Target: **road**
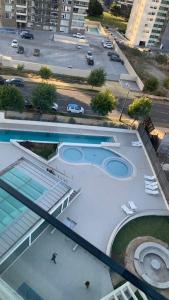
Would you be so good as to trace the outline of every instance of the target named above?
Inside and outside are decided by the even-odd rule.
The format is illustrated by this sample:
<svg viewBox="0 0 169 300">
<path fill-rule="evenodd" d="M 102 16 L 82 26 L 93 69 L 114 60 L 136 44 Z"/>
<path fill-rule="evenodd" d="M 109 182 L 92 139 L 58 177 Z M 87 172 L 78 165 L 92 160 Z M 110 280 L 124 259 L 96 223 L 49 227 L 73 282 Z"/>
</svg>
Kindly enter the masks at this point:
<svg viewBox="0 0 169 300">
<path fill-rule="evenodd" d="M 57 102 L 59 107 L 58 111 L 61 112 L 66 112 L 66 108 L 67 104 L 72 102 L 80 105 L 83 106 L 87 115 L 96 115 L 98 114 L 94 114 L 90 106 L 90 104 L 91 98 L 97 93 L 93 92 L 76 90 L 72 90 L 61 88 L 62 89 L 57 89 Z M 159 103 L 158 101 L 154 101 L 153 103 L 152 110 L 152 120 L 156 126 L 167 127 L 169 127 L 169 103 Z M 21 92 L 23 93 L 24 97 L 30 99 L 32 92 L 32 90 L 36 87 L 37 83 L 26 83 L 24 88 L 20 88 Z M 118 118 L 122 107 L 124 103 L 124 98 L 120 98 L 119 101 L 118 105 L 117 110 L 113 111 L 113 112 L 110 116 Z M 127 108 L 128 106 L 132 101 L 133 100 L 129 100 L 126 102 L 126 106 L 123 117 L 128 117 L 126 111 L 127 113 Z"/>
</svg>

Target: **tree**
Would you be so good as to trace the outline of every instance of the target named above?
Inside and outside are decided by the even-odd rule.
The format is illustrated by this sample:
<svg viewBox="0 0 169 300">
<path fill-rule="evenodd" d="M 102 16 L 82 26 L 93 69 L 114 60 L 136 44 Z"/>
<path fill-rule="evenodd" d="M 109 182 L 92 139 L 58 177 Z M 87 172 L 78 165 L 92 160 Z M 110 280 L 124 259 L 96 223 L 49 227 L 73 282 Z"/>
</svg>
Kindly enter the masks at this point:
<svg viewBox="0 0 169 300">
<path fill-rule="evenodd" d="M 22 73 L 22 72 L 24 69 L 24 64 L 19 64 L 18 63 L 17 68 L 18 73 Z"/>
<path fill-rule="evenodd" d="M 52 75 L 52 71 L 46 66 L 42 66 L 40 69 L 39 74 L 41 77 L 41 78 L 46 80 L 50 78 Z"/>
<path fill-rule="evenodd" d="M 95 97 L 92 98 L 91 102 L 91 106 L 93 111 L 99 113 L 99 114 L 104 116 L 108 114 L 110 112 L 116 107 L 117 103 L 116 99 L 110 90 L 106 90 L 106 91 L 98 93 Z"/>
<path fill-rule="evenodd" d="M 168 77 L 164 80 L 163 84 L 166 89 L 169 89 L 169 77 Z"/>
<path fill-rule="evenodd" d="M 149 117 L 151 112 L 152 105 L 152 101 L 148 98 L 143 96 L 143 97 L 138 98 L 133 100 L 133 102 L 129 105 L 128 110 L 128 114 L 135 120 L 143 120 Z"/>
<path fill-rule="evenodd" d="M 32 96 L 32 102 L 34 106 L 42 112 L 47 111 L 50 109 L 53 103 L 56 99 L 56 89 L 54 85 L 44 83 L 40 83 L 33 91 Z"/>
<path fill-rule="evenodd" d="M 157 90 L 158 86 L 159 86 L 159 82 L 158 79 L 152 76 L 151 78 L 150 76 L 150 78 L 146 80 L 144 87 L 144 90 L 147 91 L 153 92 L 153 91 Z"/>
<path fill-rule="evenodd" d="M 166 55 L 161 54 L 157 54 L 159 55 L 156 55 L 155 60 L 160 64 L 167 64 L 168 63 L 168 59 Z"/>
<path fill-rule="evenodd" d="M 17 88 L 12 86 L 7 86 L 5 85 L 0 87 L 0 109 L 5 110 L 9 110 L 20 111 L 20 112 L 23 110 L 24 106 L 24 102 L 23 97 L 21 93 Z"/>
<path fill-rule="evenodd" d="M 101 4 L 98 0 L 90 0 L 88 10 L 88 15 L 91 16 L 101 16 L 103 13 L 103 8 Z"/>
<path fill-rule="evenodd" d="M 101 68 L 97 68 L 99 69 L 96 69 L 92 71 L 91 72 L 89 76 L 87 81 L 88 83 L 89 84 L 93 86 L 91 87 L 96 86 L 98 87 L 101 86 L 105 83 L 106 78 L 106 74 L 104 70 Z"/>
</svg>

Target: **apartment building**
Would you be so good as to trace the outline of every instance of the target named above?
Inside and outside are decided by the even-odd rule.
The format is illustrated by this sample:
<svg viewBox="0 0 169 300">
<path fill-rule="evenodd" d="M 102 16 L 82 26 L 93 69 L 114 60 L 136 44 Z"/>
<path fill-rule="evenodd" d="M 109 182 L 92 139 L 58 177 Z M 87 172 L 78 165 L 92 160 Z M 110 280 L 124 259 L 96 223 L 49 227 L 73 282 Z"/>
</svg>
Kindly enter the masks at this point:
<svg viewBox="0 0 169 300">
<path fill-rule="evenodd" d="M 51 30 L 55 32 L 66 32 L 64 33 L 73 32 L 84 32 L 84 20 L 87 13 L 88 6 L 89 0 L 31 0 L 0 0 L 0 26 L 24 28 L 28 27 L 35 29 L 47 30 Z"/>
<path fill-rule="evenodd" d="M 126 5 L 129 6 L 127 5 L 132 6 L 133 5 L 133 1 L 135 0 L 116 0 L 116 4 L 117 3 L 121 5 Z"/>
<path fill-rule="evenodd" d="M 126 36 L 131 46 L 147 46 L 145 47 L 154 46 L 161 46 L 161 39 L 168 21 L 169 13 L 169 0 L 134 0 L 132 9 L 126 32 Z"/>
</svg>

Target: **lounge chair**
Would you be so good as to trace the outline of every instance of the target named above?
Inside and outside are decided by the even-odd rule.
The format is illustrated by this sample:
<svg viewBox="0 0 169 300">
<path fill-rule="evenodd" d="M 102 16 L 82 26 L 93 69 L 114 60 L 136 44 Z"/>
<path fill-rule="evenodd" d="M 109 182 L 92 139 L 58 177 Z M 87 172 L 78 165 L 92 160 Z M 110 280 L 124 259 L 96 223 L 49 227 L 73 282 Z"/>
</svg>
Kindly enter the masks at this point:
<svg viewBox="0 0 169 300">
<path fill-rule="evenodd" d="M 152 190 L 157 190 L 158 188 L 158 186 L 147 185 L 146 183 L 145 188 L 146 189 L 148 189 L 154 191 Z"/>
<path fill-rule="evenodd" d="M 156 181 L 151 181 L 145 180 L 145 185 L 158 186 L 158 182 Z"/>
<path fill-rule="evenodd" d="M 128 215 L 131 215 L 135 212 L 133 210 L 129 209 L 126 205 L 122 205 L 121 207 L 124 212 Z"/>
<path fill-rule="evenodd" d="M 147 180 L 151 180 L 152 181 L 156 179 L 155 176 L 144 175 L 144 179 Z"/>
<path fill-rule="evenodd" d="M 142 146 L 142 142 L 138 141 L 132 141 L 132 146 L 137 147 L 141 147 Z"/>
<path fill-rule="evenodd" d="M 145 191 L 147 194 L 154 195 L 158 195 L 159 193 L 159 191 L 158 190 L 154 191 L 153 191 L 149 189 L 145 189 Z"/>
<path fill-rule="evenodd" d="M 129 201 L 128 203 L 130 207 L 133 211 L 136 211 L 137 209 L 137 207 L 133 201 Z"/>
</svg>

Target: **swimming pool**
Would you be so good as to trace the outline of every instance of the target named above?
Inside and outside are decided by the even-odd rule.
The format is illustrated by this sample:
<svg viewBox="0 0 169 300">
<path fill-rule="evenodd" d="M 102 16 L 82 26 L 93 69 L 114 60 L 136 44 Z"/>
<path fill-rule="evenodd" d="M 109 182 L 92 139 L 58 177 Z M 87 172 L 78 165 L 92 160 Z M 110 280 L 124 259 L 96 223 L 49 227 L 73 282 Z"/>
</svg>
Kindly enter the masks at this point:
<svg viewBox="0 0 169 300">
<path fill-rule="evenodd" d="M 100 34 L 99 29 L 98 31 L 98 27 L 88 27 L 88 33 L 95 34 Z"/>
<path fill-rule="evenodd" d="M 113 151 L 104 148 L 98 147 L 73 146 L 68 146 L 64 145 L 59 148 L 59 156 L 64 160 L 71 163 L 80 164 L 92 164 L 100 167 L 112 176 L 114 177 L 123 178 L 130 177 L 133 173 L 133 168 L 131 164 L 126 159 L 122 157 L 118 154 Z"/>
<path fill-rule="evenodd" d="M 4 130 L 0 130 L 0 141 L 5 142 L 9 142 L 11 138 L 12 139 L 21 140 L 37 141 L 54 142 L 58 143 L 58 142 L 79 143 L 95 144 L 99 144 L 102 142 L 114 142 L 114 141 L 113 137 L 109 136 L 95 136 L 85 135 L 65 134 L 58 133 L 38 132 L 20 131 Z"/>
</svg>

